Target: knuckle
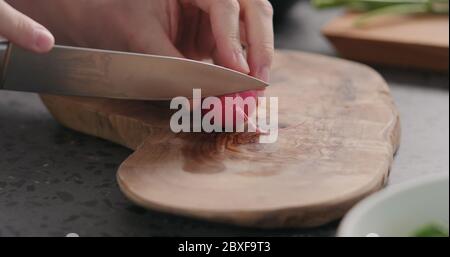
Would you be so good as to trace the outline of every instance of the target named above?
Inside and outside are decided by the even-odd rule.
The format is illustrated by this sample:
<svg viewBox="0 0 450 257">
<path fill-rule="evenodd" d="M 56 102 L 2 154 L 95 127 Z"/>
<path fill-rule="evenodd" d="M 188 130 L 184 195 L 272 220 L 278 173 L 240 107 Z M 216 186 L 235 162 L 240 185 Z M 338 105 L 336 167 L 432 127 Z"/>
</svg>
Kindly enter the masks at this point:
<svg viewBox="0 0 450 257">
<path fill-rule="evenodd" d="M 272 42 L 266 41 L 268 42 L 260 42 L 252 44 L 250 47 L 254 47 L 252 48 L 259 50 L 257 51 L 268 52 L 274 52 L 274 44 Z"/>
<path fill-rule="evenodd" d="M 217 1 L 217 3 L 220 7 L 221 8 L 223 8 L 234 13 L 239 13 L 240 11 L 240 5 L 238 1 L 236 0 L 221 0 Z"/>
<path fill-rule="evenodd" d="M 274 53 L 274 45 L 271 43 L 263 43 L 256 46 L 255 44 L 254 49 L 256 53 L 257 53 L 260 59 L 264 59 L 262 60 L 266 63 L 271 63 L 273 59 Z"/>
<path fill-rule="evenodd" d="M 246 0 L 251 2 L 252 6 L 254 6 L 254 8 L 258 8 L 258 10 L 266 16 L 271 17 L 274 15 L 274 9 L 271 3 L 267 0 Z"/>
<path fill-rule="evenodd" d="M 240 36 L 236 33 L 233 33 L 229 34 L 227 38 L 234 44 L 235 48 L 242 48 L 241 45 L 240 41 Z"/>
<path fill-rule="evenodd" d="M 26 19 L 22 17 L 18 17 L 15 22 L 13 26 L 15 27 L 15 29 L 21 33 L 22 33 L 27 36 L 30 36 L 27 34 L 32 33 L 32 27 L 29 21 Z"/>
</svg>

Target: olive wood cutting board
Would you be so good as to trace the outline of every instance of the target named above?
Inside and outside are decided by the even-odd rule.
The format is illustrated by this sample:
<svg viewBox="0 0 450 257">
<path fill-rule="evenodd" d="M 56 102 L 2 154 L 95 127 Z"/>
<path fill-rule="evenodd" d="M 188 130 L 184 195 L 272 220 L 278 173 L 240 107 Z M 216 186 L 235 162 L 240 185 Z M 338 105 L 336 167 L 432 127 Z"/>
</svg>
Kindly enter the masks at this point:
<svg viewBox="0 0 450 257">
<path fill-rule="evenodd" d="M 155 103 L 139 101 L 109 100 L 43 95 L 42 99 L 52 114 L 61 124 L 78 131 L 112 141 L 135 150 L 133 154 L 121 164 L 117 174 L 118 184 L 125 195 L 138 205 L 155 210 L 208 220 L 247 226 L 270 228 L 287 227 L 308 227 L 321 225 L 341 217 L 358 201 L 384 186 L 399 142 L 400 132 L 399 117 L 386 82 L 375 72 L 366 66 L 343 60 L 299 52 L 279 51 L 276 55 L 271 84 L 265 95 L 279 97 L 279 138 L 275 144 L 259 144 L 256 134 L 209 134 L 195 133 L 173 134 L 169 128 L 170 111 L 167 103 Z"/>
<path fill-rule="evenodd" d="M 355 26 L 355 21 L 361 14 L 353 13 L 348 13 L 344 15 L 336 18 L 327 24 L 322 30 L 323 34 L 327 37 L 337 50 L 343 57 L 368 63 L 437 71 L 442 72 L 448 72 L 449 64 L 449 15 L 383 16 L 374 18 L 363 26 Z"/>
</svg>

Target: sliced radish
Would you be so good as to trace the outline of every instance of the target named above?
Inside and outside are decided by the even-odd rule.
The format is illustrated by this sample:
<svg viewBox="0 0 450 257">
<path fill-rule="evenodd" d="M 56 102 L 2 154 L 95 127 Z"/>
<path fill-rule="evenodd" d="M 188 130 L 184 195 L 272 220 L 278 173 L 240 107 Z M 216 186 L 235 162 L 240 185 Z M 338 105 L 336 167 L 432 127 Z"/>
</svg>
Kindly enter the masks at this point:
<svg viewBox="0 0 450 257">
<path fill-rule="evenodd" d="M 237 124 L 237 122 L 242 120 L 250 127 L 258 131 L 256 125 L 248 118 L 256 112 L 256 108 L 244 108 L 247 106 L 235 104 L 231 107 L 233 112 L 233 117 L 226 117 L 225 113 L 227 108 L 225 100 L 226 97 L 234 97 L 232 98 L 241 97 L 244 101 L 248 98 L 254 98 L 256 103 L 258 103 L 258 97 L 263 96 L 265 91 L 257 90 L 259 91 L 253 90 L 255 91 L 249 91 L 232 94 L 219 97 L 222 103 L 222 120 L 223 128 L 225 128 L 227 124 L 232 124 L 232 129 L 234 130 L 239 127 L 246 124 Z M 211 110 L 202 110 L 203 116 Z"/>
</svg>

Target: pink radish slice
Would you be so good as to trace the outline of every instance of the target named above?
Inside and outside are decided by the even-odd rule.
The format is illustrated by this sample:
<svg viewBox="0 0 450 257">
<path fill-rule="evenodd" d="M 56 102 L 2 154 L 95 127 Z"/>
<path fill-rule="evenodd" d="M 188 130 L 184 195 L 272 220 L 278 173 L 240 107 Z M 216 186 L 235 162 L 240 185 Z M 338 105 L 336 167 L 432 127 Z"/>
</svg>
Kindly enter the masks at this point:
<svg viewBox="0 0 450 257">
<path fill-rule="evenodd" d="M 224 129 L 227 124 L 233 124 L 233 129 L 243 125 L 244 124 L 236 124 L 236 122 L 242 120 L 246 123 L 252 121 L 247 118 L 252 115 L 253 115 L 256 109 L 250 108 L 245 108 L 245 106 L 235 105 L 232 106 L 233 110 L 233 120 L 229 120 L 231 117 L 225 117 L 226 110 L 225 101 L 225 97 L 240 97 L 244 100 L 250 97 L 255 99 L 257 104 L 258 97 L 265 95 L 263 90 L 253 91 L 249 91 L 232 94 L 219 97 L 222 103 L 222 122 Z M 210 111 L 211 110 L 203 110 L 203 116 Z M 255 129 L 257 124 L 248 124 L 248 126 L 254 126 Z"/>
</svg>

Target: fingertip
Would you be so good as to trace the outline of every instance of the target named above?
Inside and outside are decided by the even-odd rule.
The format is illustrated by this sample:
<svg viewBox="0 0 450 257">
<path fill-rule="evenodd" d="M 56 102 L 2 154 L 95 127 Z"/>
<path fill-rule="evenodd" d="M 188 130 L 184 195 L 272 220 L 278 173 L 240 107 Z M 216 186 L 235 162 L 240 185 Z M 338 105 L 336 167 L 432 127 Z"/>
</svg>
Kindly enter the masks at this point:
<svg viewBox="0 0 450 257">
<path fill-rule="evenodd" d="M 269 82 L 270 80 L 270 66 L 260 66 L 253 75 L 257 78 L 265 82 Z"/>
<path fill-rule="evenodd" d="M 238 68 L 236 69 L 239 71 L 243 73 L 248 74 L 250 73 L 250 68 L 248 63 L 243 53 L 241 52 L 236 52 L 234 58 L 234 62 Z"/>
<path fill-rule="evenodd" d="M 55 41 L 55 40 L 53 36 L 49 31 L 44 28 L 39 27 L 34 29 L 33 42 L 33 50 L 39 53 L 44 53 L 49 51 L 53 48 Z"/>
<path fill-rule="evenodd" d="M 212 56 L 215 64 L 230 69 L 246 74 L 250 74 L 251 71 L 250 66 L 244 55 L 242 51 L 234 50 L 230 50 L 231 48 L 222 47 L 222 48 L 217 47 Z"/>
</svg>

